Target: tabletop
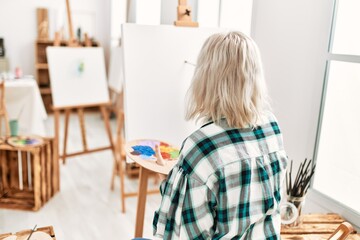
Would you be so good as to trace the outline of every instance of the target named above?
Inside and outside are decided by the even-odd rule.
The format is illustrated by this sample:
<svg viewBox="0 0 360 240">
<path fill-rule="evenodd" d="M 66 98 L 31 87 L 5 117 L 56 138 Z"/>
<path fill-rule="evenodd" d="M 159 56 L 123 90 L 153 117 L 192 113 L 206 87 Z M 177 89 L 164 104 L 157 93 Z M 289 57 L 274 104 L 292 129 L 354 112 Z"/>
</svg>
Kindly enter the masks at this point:
<svg viewBox="0 0 360 240">
<path fill-rule="evenodd" d="M 308 214 L 302 216 L 303 222 L 300 226 L 296 227 L 290 227 L 282 226 L 281 231 L 281 238 L 285 240 L 313 240 L 311 239 L 317 240 L 328 239 L 331 235 L 345 219 L 339 215 L 334 213 L 328 214 Z M 353 233 L 347 238 L 350 240 L 360 240 L 360 234 Z"/>
<path fill-rule="evenodd" d="M 46 136 L 45 125 L 44 120 L 48 117 L 41 96 L 40 91 L 36 82 L 34 79 L 18 79 L 14 80 L 5 80 L 5 98 L 6 106 L 10 121 L 11 120 L 18 119 L 19 127 L 19 135 L 35 135 Z"/>
</svg>

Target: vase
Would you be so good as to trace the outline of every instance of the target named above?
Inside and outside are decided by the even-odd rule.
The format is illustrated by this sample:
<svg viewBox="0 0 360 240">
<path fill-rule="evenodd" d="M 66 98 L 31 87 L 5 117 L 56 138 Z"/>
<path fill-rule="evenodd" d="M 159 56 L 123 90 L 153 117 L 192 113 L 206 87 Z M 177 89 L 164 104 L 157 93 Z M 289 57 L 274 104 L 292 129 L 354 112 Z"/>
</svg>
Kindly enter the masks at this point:
<svg viewBox="0 0 360 240">
<path fill-rule="evenodd" d="M 287 201 L 291 203 L 296 207 L 298 215 L 296 219 L 293 223 L 289 224 L 290 227 L 295 227 L 301 225 L 302 221 L 302 209 L 305 203 L 305 197 L 307 196 L 298 197 L 290 196 L 290 194 L 287 198 Z"/>
</svg>

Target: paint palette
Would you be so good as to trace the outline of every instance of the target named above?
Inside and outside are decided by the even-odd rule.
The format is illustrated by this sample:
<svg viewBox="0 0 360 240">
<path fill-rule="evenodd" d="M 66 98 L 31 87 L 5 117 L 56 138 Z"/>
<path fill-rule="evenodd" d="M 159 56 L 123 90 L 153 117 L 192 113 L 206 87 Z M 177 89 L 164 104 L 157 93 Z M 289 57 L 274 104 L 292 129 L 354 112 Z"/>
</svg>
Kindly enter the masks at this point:
<svg viewBox="0 0 360 240">
<path fill-rule="evenodd" d="M 133 143 L 135 144 L 131 146 L 132 150 L 130 153 L 131 155 L 136 156 L 142 159 L 147 160 L 156 160 L 155 151 L 155 145 L 159 146 L 161 155 L 164 160 L 168 160 L 169 161 L 173 160 L 177 160 L 179 156 L 179 149 L 172 146 L 166 143 L 161 141 L 151 140 L 140 140 Z"/>
<path fill-rule="evenodd" d="M 7 139 L 7 143 L 12 146 L 17 147 L 31 147 L 38 146 L 42 144 L 43 144 L 43 142 L 42 138 L 38 137 L 30 137 L 19 136 L 15 137 L 11 137 Z"/>
</svg>

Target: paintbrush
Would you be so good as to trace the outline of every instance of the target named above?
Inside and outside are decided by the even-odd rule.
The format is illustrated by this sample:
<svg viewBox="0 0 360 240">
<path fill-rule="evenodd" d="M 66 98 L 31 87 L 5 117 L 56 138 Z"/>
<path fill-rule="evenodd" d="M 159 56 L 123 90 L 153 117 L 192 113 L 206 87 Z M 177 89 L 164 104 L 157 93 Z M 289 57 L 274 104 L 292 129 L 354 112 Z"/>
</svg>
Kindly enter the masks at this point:
<svg viewBox="0 0 360 240">
<path fill-rule="evenodd" d="M 293 185 L 292 182 L 292 165 L 293 161 L 291 161 L 290 169 L 291 170 L 286 173 L 286 187 L 287 193 L 289 196 L 298 197 L 303 197 L 307 192 L 310 186 L 310 184 L 315 172 L 316 164 L 313 165 L 315 166 L 310 167 L 312 160 L 305 159 L 304 162 L 300 163 L 299 169 L 298 169 Z"/>
<path fill-rule="evenodd" d="M 30 234 L 27 239 L 27 240 L 31 240 L 30 239 L 37 226 L 37 223 L 31 231 Z"/>
</svg>

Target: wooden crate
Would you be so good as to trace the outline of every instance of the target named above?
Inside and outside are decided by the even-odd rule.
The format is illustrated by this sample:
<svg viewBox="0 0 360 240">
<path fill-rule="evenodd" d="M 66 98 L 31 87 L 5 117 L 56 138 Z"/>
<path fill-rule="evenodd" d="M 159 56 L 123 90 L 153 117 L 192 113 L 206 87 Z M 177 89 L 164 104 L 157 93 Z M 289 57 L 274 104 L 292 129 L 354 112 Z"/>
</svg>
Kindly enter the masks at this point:
<svg viewBox="0 0 360 240">
<path fill-rule="evenodd" d="M 45 227 L 37 228 L 35 232 L 39 231 L 44 232 L 50 235 L 51 236 L 53 240 L 56 240 L 55 234 L 52 226 L 47 226 Z M 22 239 L 27 239 L 25 238 L 27 235 L 28 237 L 31 232 L 31 230 L 30 229 L 26 230 L 20 231 L 14 234 L 18 237 L 22 237 Z M 0 240 L 2 240 L 11 235 L 13 234 L 11 233 L 6 233 L 4 234 L 0 234 Z"/>
<path fill-rule="evenodd" d="M 323 239 L 328 239 L 331 235 L 338 227 L 341 223 L 345 221 L 340 215 L 331 213 L 332 214 L 309 214 L 303 216 L 303 223 L 297 227 L 292 227 L 282 226 L 281 231 L 281 238 L 285 240 L 288 239 L 288 240 L 301 239 L 305 240 L 310 239 L 322 240 Z M 356 232 L 352 233 L 354 234 L 349 235 L 348 240 L 360 240 L 360 234 L 356 234 Z"/>
<path fill-rule="evenodd" d="M 0 208 L 16 209 L 23 210 L 31 210 L 36 211 L 53 197 L 58 192 L 60 187 L 59 174 L 59 163 L 57 145 L 55 144 L 53 139 L 45 138 L 43 144 L 37 147 L 21 148 L 16 148 L 6 144 L 0 145 L 0 195 L 7 194 L 2 198 L 0 200 Z M 19 163 L 18 159 L 21 159 L 22 174 L 19 174 Z"/>
</svg>

